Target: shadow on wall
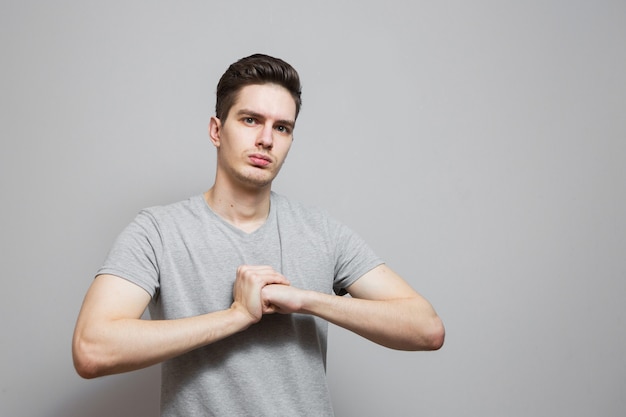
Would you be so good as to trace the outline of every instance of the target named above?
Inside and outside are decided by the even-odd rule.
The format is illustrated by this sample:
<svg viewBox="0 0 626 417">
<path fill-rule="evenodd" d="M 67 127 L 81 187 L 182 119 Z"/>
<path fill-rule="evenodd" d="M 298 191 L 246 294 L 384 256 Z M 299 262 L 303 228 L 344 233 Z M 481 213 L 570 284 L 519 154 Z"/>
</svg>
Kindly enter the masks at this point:
<svg viewBox="0 0 626 417">
<path fill-rule="evenodd" d="M 83 391 L 67 395 L 65 403 L 58 406 L 47 415 L 51 417 L 107 417 L 114 416 L 118 417 L 159 416 L 160 366 L 157 365 L 146 369 L 125 374 L 106 377 L 99 379 L 84 381 L 85 389 Z"/>
</svg>

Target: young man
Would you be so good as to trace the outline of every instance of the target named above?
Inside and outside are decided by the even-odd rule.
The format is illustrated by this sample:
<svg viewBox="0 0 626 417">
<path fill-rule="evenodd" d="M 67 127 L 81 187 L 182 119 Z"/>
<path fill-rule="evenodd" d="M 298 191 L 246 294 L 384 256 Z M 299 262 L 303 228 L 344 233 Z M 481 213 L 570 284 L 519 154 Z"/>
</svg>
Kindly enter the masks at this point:
<svg viewBox="0 0 626 417">
<path fill-rule="evenodd" d="M 288 154 L 300 105 L 300 82 L 297 72 L 282 60 L 259 54 L 242 59 L 229 67 L 217 86 L 216 116 L 210 119 L 209 135 L 217 151 L 217 170 L 214 185 L 206 192 L 182 202 L 141 211 L 119 237 L 87 293 L 76 326 L 73 342 L 73 358 L 78 373 L 86 378 L 135 370 L 162 362 L 162 416 L 329 416 L 333 414 L 325 376 L 327 320 L 384 346 L 404 350 L 431 350 L 440 348 L 444 338 L 443 324 L 429 303 L 381 261 L 357 235 L 319 210 L 309 209 L 272 192 L 271 185 Z M 152 320 L 140 319 L 147 306 Z"/>
</svg>

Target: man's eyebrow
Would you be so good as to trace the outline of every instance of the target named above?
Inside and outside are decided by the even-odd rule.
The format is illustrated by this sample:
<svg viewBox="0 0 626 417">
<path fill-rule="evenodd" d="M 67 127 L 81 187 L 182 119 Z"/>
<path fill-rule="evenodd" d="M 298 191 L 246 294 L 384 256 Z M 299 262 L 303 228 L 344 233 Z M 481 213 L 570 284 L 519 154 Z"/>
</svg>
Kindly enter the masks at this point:
<svg viewBox="0 0 626 417">
<path fill-rule="evenodd" d="M 246 109 L 245 108 L 237 111 L 237 115 L 240 116 L 248 116 L 261 120 L 265 120 L 266 116 L 252 110 Z M 278 124 L 285 125 L 293 129 L 295 126 L 295 121 L 291 120 L 277 120 L 276 123 Z"/>
</svg>

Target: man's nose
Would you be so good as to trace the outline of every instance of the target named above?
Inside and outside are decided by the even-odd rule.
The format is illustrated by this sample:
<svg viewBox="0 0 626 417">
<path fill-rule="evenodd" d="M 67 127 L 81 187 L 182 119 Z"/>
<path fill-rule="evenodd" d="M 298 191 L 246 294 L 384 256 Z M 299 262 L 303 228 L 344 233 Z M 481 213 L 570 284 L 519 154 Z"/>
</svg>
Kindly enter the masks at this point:
<svg viewBox="0 0 626 417">
<path fill-rule="evenodd" d="M 270 150 L 273 146 L 273 129 L 271 125 L 265 124 L 259 133 L 256 145 Z"/>
</svg>

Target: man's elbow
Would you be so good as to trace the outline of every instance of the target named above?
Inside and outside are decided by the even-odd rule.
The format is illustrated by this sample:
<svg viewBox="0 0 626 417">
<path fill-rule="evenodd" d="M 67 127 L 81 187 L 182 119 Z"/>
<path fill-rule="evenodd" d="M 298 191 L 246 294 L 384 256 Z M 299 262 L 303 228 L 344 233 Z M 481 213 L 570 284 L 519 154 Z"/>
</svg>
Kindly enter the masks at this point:
<svg viewBox="0 0 626 417">
<path fill-rule="evenodd" d="M 445 329 L 442 321 L 438 316 L 434 321 L 434 323 L 430 326 L 432 327 L 430 331 L 427 339 L 428 341 L 426 350 L 439 350 L 443 346 L 445 338 Z"/>
<path fill-rule="evenodd" d="M 105 375 L 103 368 L 100 364 L 98 357 L 95 353 L 93 348 L 90 348 L 88 343 L 77 338 L 74 339 L 72 347 L 72 354 L 74 367 L 79 376 L 86 379 L 93 379 Z"/>
<path fill-rule="evenodd" d="M 445 329 L 442 320 L 437 316 L 430 321 L 426 327 L 421 329 L 418 333 L 419 335 L 415 342 L 413 350 L 430 351 L 434 351 L 438 350 L 443 346 L 445 338 Z"/>
</svg>

